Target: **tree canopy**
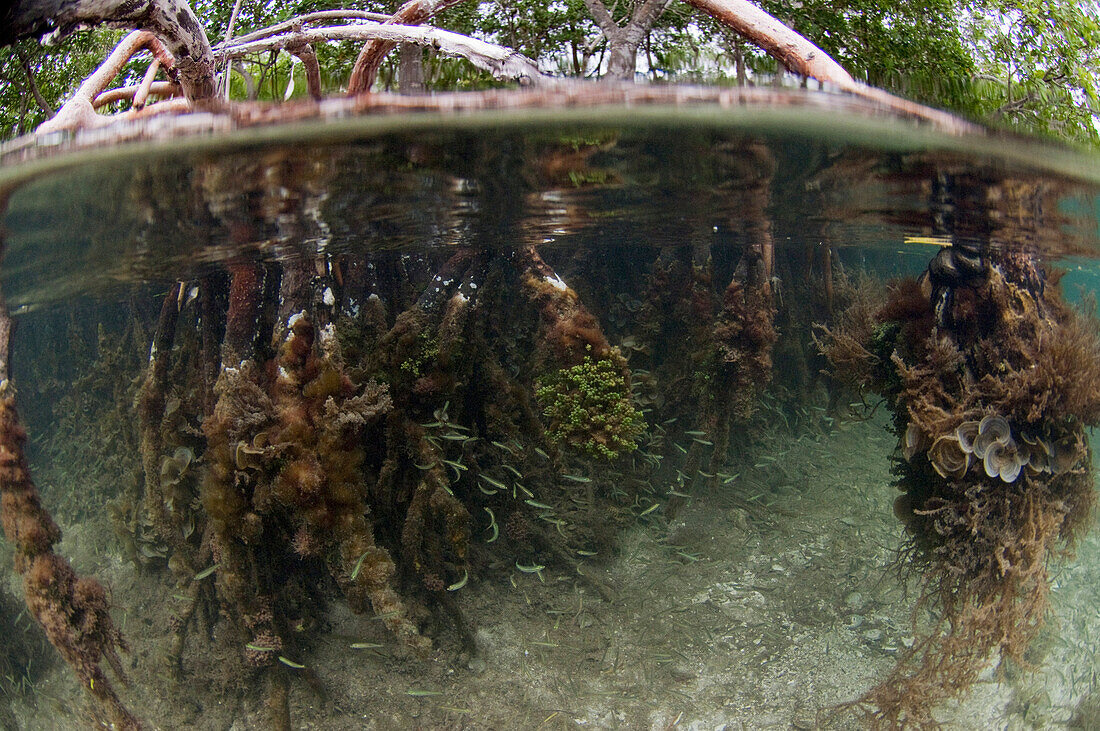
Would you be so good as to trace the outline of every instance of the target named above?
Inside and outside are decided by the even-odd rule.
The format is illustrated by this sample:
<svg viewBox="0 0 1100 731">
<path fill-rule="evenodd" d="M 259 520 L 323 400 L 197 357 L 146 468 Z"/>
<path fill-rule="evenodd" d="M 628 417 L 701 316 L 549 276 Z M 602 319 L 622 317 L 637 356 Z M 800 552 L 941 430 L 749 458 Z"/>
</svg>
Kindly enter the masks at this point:
<svg viewBox="0 0 1100 731">
<path fill-rule="evenodd" d="M 1100 26 L 1097 0 L 762 0 L 759 5 L 828 53 L 859 81 L 983 121 L 1100 147 Z M 694 6 L 663 0 L 631 0 L 606 4 L 598 0 L 488 0 L 456 3 L 431 20 L 433 25 L 517 50 L 549 75 L 572 77 L 630 77 L 632 59 L 635 75 L 651 80 L 725 84 L 771 84 L 782 70 L 776 60 Z M 48 47 L 31 38 L 0 50 L 0 136 L 10 137 L 31 131 L 52 114 L 121 39 L 120 30 L 98 29 L 77 32 Z M 413 48 L 386 57 L 373 88 L 447 90 L 484 87 L 502 83 L 467 61 Z M 245 0 L 195 0 L 191 4 L 212 45 L 242 34 L 308 13 L 340 7 L 338 0 L 272 0 L 262 3 Z M 230 98 L 283 99 L 307 95 L 306 72 L 293 54 L 267 49 L 232 62 Z M 347 40 L 316 45 L 322 91 L 329 95 L 345 90 L 362 41 Z M 398 7 L 392 0 L 357 3 L 358 10 L 388 15 Z M 144 69 L 132 63 L 122 73 L 126 83 L 138 83 Z"/>
</svg>

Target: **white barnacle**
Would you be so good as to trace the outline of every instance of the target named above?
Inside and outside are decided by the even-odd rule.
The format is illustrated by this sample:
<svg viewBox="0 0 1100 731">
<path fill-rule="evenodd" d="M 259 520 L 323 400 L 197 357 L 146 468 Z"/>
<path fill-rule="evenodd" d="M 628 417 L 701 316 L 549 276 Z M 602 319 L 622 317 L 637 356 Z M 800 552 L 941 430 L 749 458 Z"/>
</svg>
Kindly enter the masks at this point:
<svg viewBox="0 0 1100 731">
<path fill-rule="evenodd" d="M 322 300 L 325 305 L 330 307 L 334 305 L 336 301 L 335 296 L 331 287 L 325 287 L 322 296 Z"/>
</svg>

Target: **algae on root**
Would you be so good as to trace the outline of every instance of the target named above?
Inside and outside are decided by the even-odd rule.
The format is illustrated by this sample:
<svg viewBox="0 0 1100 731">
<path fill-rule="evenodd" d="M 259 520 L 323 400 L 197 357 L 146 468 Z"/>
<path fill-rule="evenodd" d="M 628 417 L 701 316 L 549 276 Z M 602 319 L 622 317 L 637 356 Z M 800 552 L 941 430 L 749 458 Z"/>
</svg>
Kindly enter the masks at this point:
<svg viewBox="0 0 1100 731">
<path fill-rule="evenodd" d="M 840 381 L 880 393 L 892 411 L 902 454 L 894 469 L 901 492 L 894 509 L 910 534 L 909 557 L 922 574 L 922 595 L 918 605 L 936 609 L 938 619 L 884 681 L 859 700 L 871 706 L 873 721 L 892 726 L 933 724 L 932 708 L 970 688 L 995 655 L 1019 662 L 1049 613 L 1049 561 L 1069 551 L 1089 524 L 1095 498 L 1093 468 L 1085 428 L 1100 425 L 1100 325 L 1094 315 L 1070 308 L 1061 298 L 1056 279 L 1018 253 L 989 254 L 962 274 L 937 275 L 937 259 L 953 257 L 964 263 L 979 261 L 969 252 L 947 249 L 934 259 L 930 277 L 892 284 L 877 312 L 861 297 L 820 343 Z"/>
<path fill-rule="evenodd" d="M 633 404 L 627 381 L 622 372 L 626 362 L 617 354 L 597 359 L 588 354 L 581 363 L 540 377 L 537 383 L 536 396 L 548 421 L 547 434 L 553 442 L 577 449 L 591 456 L 612 460 L 637 448 L 636 438 L 645 430 L 644 420 Z"/>
</svg>

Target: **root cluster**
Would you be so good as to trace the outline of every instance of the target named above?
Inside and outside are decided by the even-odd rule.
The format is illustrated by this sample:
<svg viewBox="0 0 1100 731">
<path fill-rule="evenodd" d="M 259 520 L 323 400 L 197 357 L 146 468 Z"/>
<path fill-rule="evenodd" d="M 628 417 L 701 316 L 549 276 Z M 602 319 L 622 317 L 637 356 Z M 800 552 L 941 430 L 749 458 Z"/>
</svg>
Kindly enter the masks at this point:
<svg viewBox="0 0 1100 731">
<path fill-rule="evenodd" d="M 1049 561 L 1070 547 L 1089 522 L 1094 500 L 1094 481 L 1085 428 L 1100 423 L 1100 336 L 1095 319 L 1067 306 L 1059 295 L 1056 278 L 1024 265 L 1010 253 L 989 252 L 984 271 L 932 292 L 928 278 L 893 283 L 876 309 L 871 296 L 860 295 L 822 342 L 823 350 L 839 377 L 849 385 L 877 392 L 888 401 L 900 440 L 895 511 L 911 535 L 910 557 L 923 572 L 922 606 L 936 610 L 936 622 L 885 681 L 864 696 L 876 720 L 890 726 L 932 724 L 935 705 L 968 689 L 994 658 L 1022 661 L 1023 653 L 1042 625 L 1048 609 Z"/>
</svg>

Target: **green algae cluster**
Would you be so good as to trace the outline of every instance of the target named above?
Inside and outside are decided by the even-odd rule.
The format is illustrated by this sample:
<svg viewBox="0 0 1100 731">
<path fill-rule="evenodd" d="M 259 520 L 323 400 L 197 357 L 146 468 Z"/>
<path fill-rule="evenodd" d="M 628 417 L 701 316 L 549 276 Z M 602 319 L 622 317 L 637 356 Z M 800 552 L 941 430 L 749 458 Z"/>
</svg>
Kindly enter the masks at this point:
<svg viewBox="0 0 1100 731">
<path fill-rule="evenodd" d="M 439 357 L 439 341 L 433 337 L 429 331 L 425 330 L 420 332 L 416 338 L 416 350 L 400 363 L 400 371 L 414 378 L 419 378 L 424 375 L 423 370 L 428 368 Z"/>
<path fill-rule="evenodd" d="M 633 404 L 628 383 L 619 359 L 612 357 L 597 359 L 588 354 L 581 363 L 540 377 L 536 385 L 536 397 L 548 422 L 547 433 L 553 442 L 570 446 L 592 456 L 613 460 L 623 453 L 633 451 L 637 446 L 636 439 L 645 428 L 644 420 Z"/>
</svg>

